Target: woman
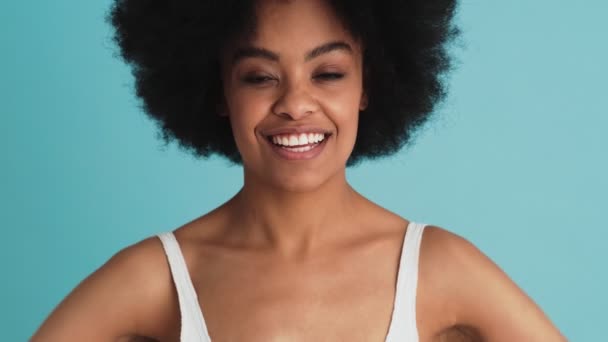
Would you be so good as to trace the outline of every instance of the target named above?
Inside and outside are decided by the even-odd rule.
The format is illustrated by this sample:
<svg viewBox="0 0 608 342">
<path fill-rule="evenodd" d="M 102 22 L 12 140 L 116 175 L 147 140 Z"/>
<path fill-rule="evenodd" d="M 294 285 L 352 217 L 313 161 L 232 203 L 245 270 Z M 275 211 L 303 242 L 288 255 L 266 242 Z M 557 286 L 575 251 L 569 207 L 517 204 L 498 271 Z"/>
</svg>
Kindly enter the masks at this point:
<svg viewBox="0 0 608 342">
<path fill-rule="evenodd" d="M 375 204 L 360 195 L 346 182 L 345 169 L 363 159 L 389 155 L 407 143 L 414 129 L 423 123 L 444 92 L 439 78 L 449 66 L 445 45 L 457 34 L 451 22 L 455 5 L 451 0 L 397 2 L 298 0 L 222 1 L 222 5 L 199 1 L 123 1 L 116 1 L 110 16 L 123 57 L 132 65 L 146 112 L 161 123 L 165 139 L 177 139 L 183 146 L 203 157 L 215 152 L 243 166 L 245 184 L 237 194 L 221 206 L 174 231 L 160 234 L 123 249 L 73 290 L 36 332 L 32 341 L 343 341 L 562 341 L 566 340 L 536 305 L 497 266 L 468 241 L 444 229 L 410 221 Z"/>
</svg>

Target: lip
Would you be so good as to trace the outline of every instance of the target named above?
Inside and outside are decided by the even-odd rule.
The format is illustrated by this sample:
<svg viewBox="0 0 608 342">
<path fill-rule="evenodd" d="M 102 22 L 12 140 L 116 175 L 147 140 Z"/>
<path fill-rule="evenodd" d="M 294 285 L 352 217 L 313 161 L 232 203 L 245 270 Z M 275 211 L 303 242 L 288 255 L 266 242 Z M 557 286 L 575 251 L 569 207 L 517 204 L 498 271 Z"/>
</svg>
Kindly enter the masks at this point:
<svg viewBox="0 0 608 342">
<path fill-rule="evenodd" d="M 281 158 L 287 160 L 307 160 L 312 159 L 318 156 L 323 150 L 328 141 L 331 137 L 331 135 L 327 135 L 323 141 L 317 144 L 310 150 L 303 152 L 298 152 L 290 151 L 274 144 L 268 139 L 264 139 L 269 145 L 274 152 Z M 313 131 L 306 131 L 309 132 L 315 132 Z M 322 131 L 317 133 L 323 133 Z M 280 134 L 279 132 L 274 134 Z"/>
</svg>

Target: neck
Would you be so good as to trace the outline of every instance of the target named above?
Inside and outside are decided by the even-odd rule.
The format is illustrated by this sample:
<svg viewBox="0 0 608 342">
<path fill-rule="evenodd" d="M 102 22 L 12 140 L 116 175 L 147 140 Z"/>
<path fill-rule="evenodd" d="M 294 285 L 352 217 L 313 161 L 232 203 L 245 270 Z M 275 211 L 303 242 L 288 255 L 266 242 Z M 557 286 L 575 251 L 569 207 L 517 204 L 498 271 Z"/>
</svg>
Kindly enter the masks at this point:
<svg viewBox="0 0 608 342">
<path fill-rule="evenodd" d="M 243 188 L 230 200 L 231 226 L 240 228 L 234 232 L 244 243 L 267 247 L 284 255 L 303 255 L 310 254 L 314 249 L 335 237 L 351 227 L 357 212 L 356 208 L 362 197 L 346 182 L 345 171 L 335 176 L 314 190 L 296 192 L 269 186 L 263 182 L 257 181 L 250 176 L 246 174 Z"/>
</svg>

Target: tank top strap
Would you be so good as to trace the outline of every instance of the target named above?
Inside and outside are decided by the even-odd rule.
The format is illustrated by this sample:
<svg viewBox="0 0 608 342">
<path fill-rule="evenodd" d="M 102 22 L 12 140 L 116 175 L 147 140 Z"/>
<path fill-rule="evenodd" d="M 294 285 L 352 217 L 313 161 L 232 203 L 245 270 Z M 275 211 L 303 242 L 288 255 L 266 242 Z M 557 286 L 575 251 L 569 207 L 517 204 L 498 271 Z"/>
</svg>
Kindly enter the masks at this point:
<svg viewBox="0 0 608 342">
<path fill-rule="evenodd" d="M 416 299 L 418 279 L 418 272 L 419 254 L 422 238 L 423 231 L 426 226 L 424 223 L 409 222 L 402 247 L 398 271 L 394 304 L 389 331 L 386 340 L 388 342 L 410 341 L 415 342 L 419 341 L 416 319 Z"/>
<path fill-rule="evenodd" d="M 207 329 L 193 284 L 191 280 L 183 254 L 177 240 L 172 232 L 164 232 L 157 235 L 163 246 L 167 258 L 178 297 L 181 317 L 181 322 L 180 341 L 187 342 L 211 342 Z"/>
</svg>

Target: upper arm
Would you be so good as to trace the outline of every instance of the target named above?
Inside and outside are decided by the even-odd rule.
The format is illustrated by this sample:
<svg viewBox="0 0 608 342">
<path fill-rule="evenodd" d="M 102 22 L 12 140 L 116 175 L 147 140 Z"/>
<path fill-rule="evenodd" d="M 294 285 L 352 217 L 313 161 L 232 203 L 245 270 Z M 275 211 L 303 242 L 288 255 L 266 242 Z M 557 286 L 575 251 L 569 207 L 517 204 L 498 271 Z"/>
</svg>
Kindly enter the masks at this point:
<svg viewBox="0 0 608 342">
<path fill-rule="evenodd" d="M 531 298 L 524 293 L 498 266 L 470 242 L 459 236 L 437 227 L 429 227 L 431 238 L 436 246 L 435 250 L 440 252 L 435 255 L 444 264 L 441 281 L 445 284 L 446 300 L 450 301 L 450 306 L 453 310 L 454 323 L 473 327 L 478 331 L 485 341 L 497 342 L 524 341 L 567 341 L 564 337 Z"/>
<path fill-rule="evenodd" d="M 105 341 L 114 341 L 122 337 L 136 335 L 141 329 L 141 321 L 150 320 L 159 322 L 158 311 L 170 302 L 172 293 L 166 284 L 170 276 L 169 271 L 165 270 L 162 250 L 159 242 L 149 238 L 118 252 L 99 268 L 85 279 L 57 306 L 32 337 L 31 342 Z"/>
</svg>

